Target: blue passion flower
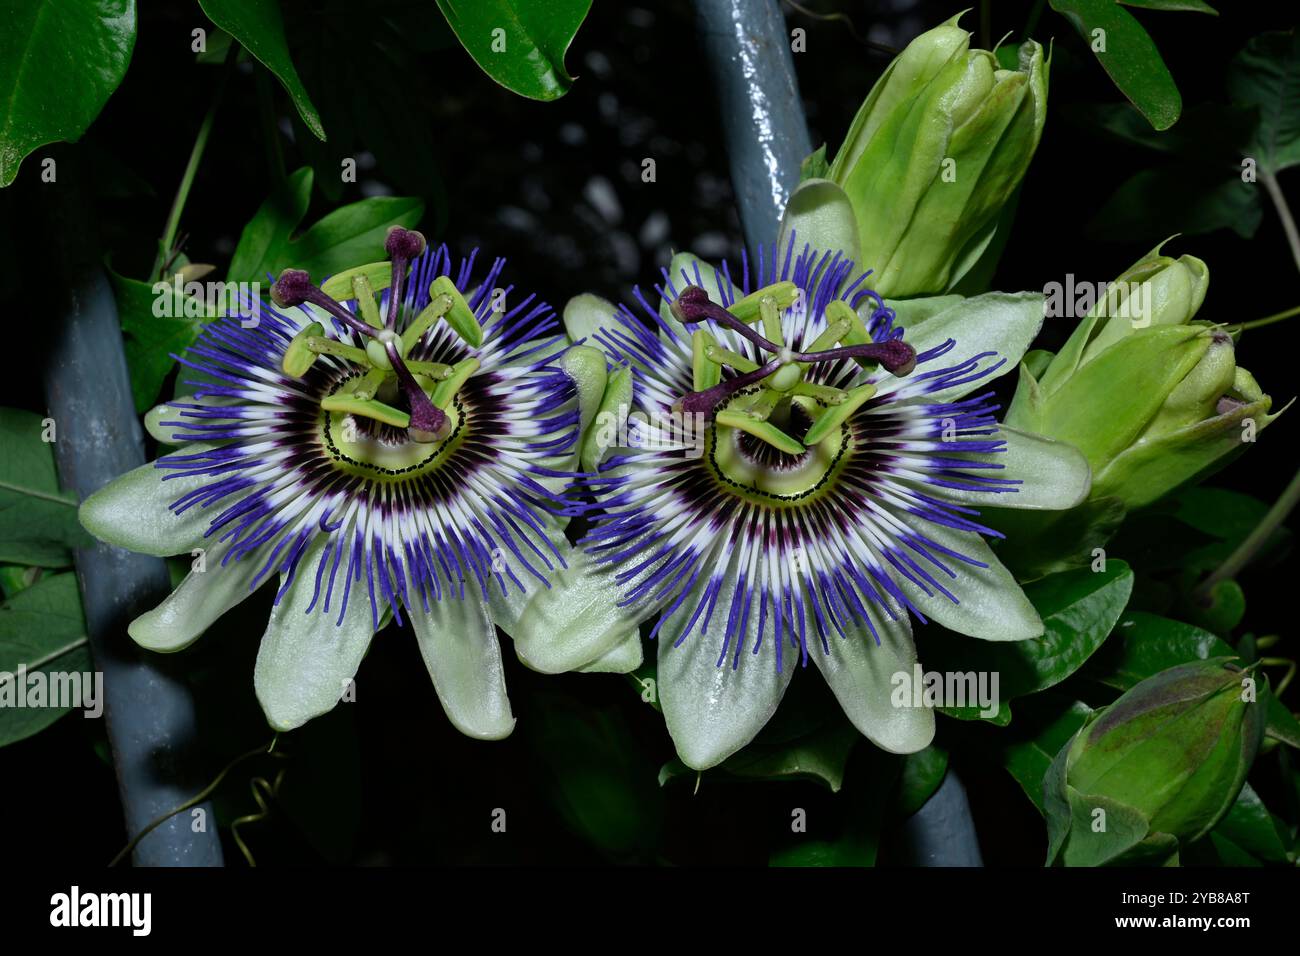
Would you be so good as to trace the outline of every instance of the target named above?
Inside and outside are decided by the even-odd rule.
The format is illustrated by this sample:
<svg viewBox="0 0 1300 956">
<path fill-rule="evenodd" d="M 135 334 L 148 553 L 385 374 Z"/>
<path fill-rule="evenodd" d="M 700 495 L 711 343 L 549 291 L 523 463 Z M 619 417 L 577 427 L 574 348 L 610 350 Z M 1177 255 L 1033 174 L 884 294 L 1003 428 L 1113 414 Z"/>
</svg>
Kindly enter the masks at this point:
<svg viewBox="0 0 1300 956">
<path fill-rule="evenodd" d="M 359 266 L 316 287 L 305 272 L 287 269 L 272 285 L 270 303 L 249 298 L 239 312 L 212 322 L 182 359 L 197 391 L 149 412 L 145 424 L 161 443 L 184 446 L 114 481 L 83 502 L 84 525 L 104 541 L 153 555 L 195 555 L 193 570 L 162 604 L 131 622 L 129 634 L 145 648 L 173 652 L 195 641 L 211 623 L 270 579 L 278 577 L 274 605 L 256 664 L 255 689 L 272 726 L 289 729 L 333 707 L 347 689 L 373 636 L 389 617 L 411 623 L 443 707 L 460 730 L 483 739 L 505 736 L 513 727 L 494 622 L 509 630 L 530 589 L 548 586 L 548 575 L 565 565 L 561 496 L 576 464 L 580 429 L 604 386 L 605 359 L 589 349 L 569 349 L 547 304 L 501 283 L 504 260 L 497 259 L 476 279 L 474 254 L 454 265 L 446 247 L 427 249 L 420 233 L 394 228 L 385 244 L 391 261 Z"/>
<path fill-rule="evenodd" d="M 1000 427 L 989 380 L 1017 363 L 1042 321 L 1041 296 L 993 293 L 968 299 L 952 296 L 900 305 L 908 322 L 867 286 L 868 276 L 841 254 L 797 246 L 792 233 L 779 246 L 733 269 L 678 255 L 658 286 L 658 310 L 637 292 L 638 311 L 586 297 L 565 311 L 571 337 L 598 341 L 616 369 L 587 445 L 592 504 L 586 572 L 607 582 L 578 613 L 566 612 L 543 594 L 534 597 L 529 613 L 551 620 L 549 633 L 522 646 L 520 655 L 542 669 L 571 669 L 588 656 L 608 653 L 628 625 L 657 615 L 658 695 L 680 757 L 694 768 L 713 766 L 748 742 L 774 712 L 794 671 L 811 662 L 822 672 L 852 722 L 878 745 L 901 753 L 922 748 L 934 733 L 930 709 L 893 706 L 891 679 L 916 664 L 911 621 L 930 621 L 990 641 L 1040 636 L 1042 621 L 985 540 L 997 534 L 979 521 L 979 506 L 1065 509 L 1087 494 L 1089 469 L 1073 447 Z M 611 414 L 619 427 L 601 428 Z"/>
</svg>

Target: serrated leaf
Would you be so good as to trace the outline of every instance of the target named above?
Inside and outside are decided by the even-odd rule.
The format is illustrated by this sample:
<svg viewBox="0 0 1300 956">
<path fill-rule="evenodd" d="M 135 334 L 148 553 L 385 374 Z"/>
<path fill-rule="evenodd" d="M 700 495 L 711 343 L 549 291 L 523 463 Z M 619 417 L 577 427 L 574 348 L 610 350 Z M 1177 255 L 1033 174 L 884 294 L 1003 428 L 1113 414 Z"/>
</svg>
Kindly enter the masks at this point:
<svg viewBox="0 0 1300 956">
<path fill-rule="evenodd" d="M 3 27 L 0 31 L 0 187 L 11 185 L 24 158 L 38 147 L 55 141 L 77 141 L 98 115 L 108 99 L 122 81 L 130 61 L 136 37 L 136 5 L 134 0 L 30 0 L 3 4 Z"/>
</svg>

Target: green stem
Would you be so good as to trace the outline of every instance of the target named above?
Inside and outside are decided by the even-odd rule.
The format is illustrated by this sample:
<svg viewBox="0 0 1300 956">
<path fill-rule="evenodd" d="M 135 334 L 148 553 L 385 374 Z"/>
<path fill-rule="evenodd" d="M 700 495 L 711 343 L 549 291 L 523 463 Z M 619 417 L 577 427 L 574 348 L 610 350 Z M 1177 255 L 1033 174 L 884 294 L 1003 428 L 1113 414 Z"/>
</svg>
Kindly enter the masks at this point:
<svg viewBox="0 0 1300 956">
<path fill-rule="evenodd" d="M 1282 312 L 1276 313 L 1266 317 L 1248 322 L 1229 325 L 1228 327 L 1234 331 L 1239 331 L 1263 327 L 1274 324 L 1296 315 L 1300 315 L 1300 306 L 1296 306 Z"/>
<path fill-rule="evenodd" d="M 1289 515 L 1300 499 L 1300 470 L 1296 471 L 1285 490 L 1259 523 L 1223 563 L 1198 587 L 1198 594 L 1203 599 L 1209 599 L 1215 587 L 1219 582 L 1233 578 L 1248 564 L 1277 528 Z"/>
<path fill-rule="evenodd" d="M 158 278 L 166 278 L 160 274 L 164 263 L 171 261 L 169 257 L 178 232 L 181 216 L 212 130 L 216 113 L 224 93 L 226 85 L 235 62 L 238 45 L 232 42 L 222 73 L 209 108 L 199 128 L 186 166 L 170 209 L 152 273 Z"/>
<path fill-rule="evenodd" d="M 1300 233 L 1275 175 L 1269 171 L 1261 175 L 1261 180 L 1278 214 L 1294 260 L 1298 269 L 1300 269 Z"/>
</svg>

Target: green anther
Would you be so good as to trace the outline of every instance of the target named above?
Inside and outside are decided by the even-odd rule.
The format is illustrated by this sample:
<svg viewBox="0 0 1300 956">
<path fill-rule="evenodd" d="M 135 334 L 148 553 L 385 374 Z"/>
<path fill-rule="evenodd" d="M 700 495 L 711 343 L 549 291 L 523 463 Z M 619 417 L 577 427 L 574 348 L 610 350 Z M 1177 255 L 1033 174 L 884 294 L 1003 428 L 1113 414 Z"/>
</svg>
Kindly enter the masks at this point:
<svg viewBox="0 0 1300 956">
<path fill-rule="evenodd" d="M 299 378 L 309 370 L 317 358 L 317 354 L 311 347 L 311 339 L 323 334 L 325 328 L 319 323 L 313 322 L 297 333 L 291 341 L 284 354 L 281 365 L 284 373 L 294 378 Z"/>
<path fill-rule="evenodd" d="M 364 349 L 347 345 L 341 342 L 318 335 L 313 335 L 307 340 L 308 347 L 314 352 L 321 354 L 328 354 L 346 358 L 358 364 L 368 364 L 368 359 Z"/>
<path fill-rule="evenodd" d="M 350 393 L 340 392 L 327 397 L 321 401 L 321 406 L 325 411 L 348 413 L 358 415 L 400 428 L 408 428 L 410 423 L 409 414 L 378 401 L 359 398 Z"/>
<path fill-rule="evenodd" d="M 801 382 L 803 370 L 798 363 L 788 363 L 781 366 L 764 381 L 768 388 L 780 393 L 788 392 Z"/>
<path fill-rule="evenodd" d="M 742 373 L 754 371 L 760 366 L 749 358 L 718 345 L 709 345 L 705 351 L 706 357 L 711 361 L 722 365 L 726 365 Z"/>
<path fill-rule="evenodd" d="M 408 360 L 406 363 L 409 370 L 414 374 L 423 375 L 435 380 L 444 380 L 450 378 L 454 373 L 453 367 L 442 363 Z"/>
<path fill-rule="evenodd" d="M 442 275 L 436 278 L 430 286 L 430 298 L 443 295 L 450 297 L 452 303 L 445 316 L 448 323 L 471 347 L 478 348 L 482 343 L 482 329 L 476 317 L 449 276 Z"/>
<path fill-rule="evenodd" d="M 431 397 L 434 404 L 444 410 L 450 405 L 453 398 L 468 379 L 472 375 L 480 368 L 480 360 L 471 357 L 455 364 L 452 369 L 452 376 L 438 383 Z"/>
<path fill-rule="evenodd" d="M 799 294 L 798 287 L 792 282 L 786 281 L 776 283 L 758 290 L 734 302 L 726 311 L 743 321 L 751 321 L 760 315 L 762 299 L 770 297 L 775 300 L 777 307 L 782 310 L 789 308 L 793 305 Z"/>
<path fill-rule="evenodd" d="M 806 348 L 801 350 L 805 352 L 816 352 L 826 350 L 835 347 L 836 343 L 841 342 L 850 331 L 853 325 L 848 319 L 841 318 L 830 323 L 826 329 Z"/>
<path fill-rule="evenodd" d="M 873 341 L 865 325 L 854 309 L 842 300 L 835 300 L 826 307 L 825 314 L 828 322 L 848 321 L 850 325 L 849 330 L 838 340 L 845 346 L 869 344 Z M 876 364 L 867 359 L 858 358 L 854 360 L 862 367 L 871 368 Z"/>
<path fill-rule="evenodd" d="M 747 413 L 728 409 L 717 413 L 715 420 L 717 424 L 733 427 L 745 432 L 788 454 L 799 454 L 805 451 L 805 446 L 769 422 L 755 419 Z"/>
<path fill-rule="evenodd" d="M 351 391 L 352 395 L 361 400 L 369 400 L 375 396 L 388 374 L 385 370 L 372 368 L 368 371 Z"/>
<path fill-rule="evenodd" d="M 320 287 L 324 293 L 337 301 L 346 301 L 355 297 L 354 278 L 360 276 L 366 279 L 372 291 L 380 291 L 389 287 L 391 283 L 391 263 L 384 261 L 364 265 L 342 271 L 334 275 Z"/>
<path fill-rule="evenodd" d="M 429 304 L 422 310 L 402 334 L 402 339 L 408 353 L 429 328 L 446 314 L 453 304 L 450 297 L 446 295 L 433 295 Z"/>
<path fill-rule="evenodd" d="M 363 318 L 367 324 L 374 328 L 384 328 L 384 320 L 380 313 L 369 278 L 363 272 L 352 277 L 352 289 Z"/>
<path fill-rule="evenodd" d="M 742 409 L 756 421 L 766 421 L 777 405 L 785 396 L 781 393 L 765 387 L 761 389 L 758 395 L 747 405 Z"/>
<path fill-rule="evenodd" d="M 876 393 L 875 385 L 865 384 L 848 391 L 848 399 L 841 404 L 829 407 L 822 413 L 804 436 L 805 444 L 815 445 L 828 436 L 833 430 L 844 422 L 860 407 Z"/>
<path fill-rule="evenodd" d="M 693 390 L 702 391 L 717 385 L 721 379 L 721 367 L 710 355 L 710 351 L 718 348 L 715 338 L 707 330 L 699 329 L 692 334 L 692 344 Z"/>
<path fill-rule="evenodd" d="M 849 399 L 849 393 L 841 389 L 805 382 L 801 382 L 792 389 L 793 394 L 811 397 L 827 405 L 840 405 Z"/>
<path fill-rule="evenodd" d="M 765 337 L 779 347 L 784 345 L 783 332 L 780 319 L 780 309 L 775 298 L 766 295 L 759 303 Z"/>
</svg>

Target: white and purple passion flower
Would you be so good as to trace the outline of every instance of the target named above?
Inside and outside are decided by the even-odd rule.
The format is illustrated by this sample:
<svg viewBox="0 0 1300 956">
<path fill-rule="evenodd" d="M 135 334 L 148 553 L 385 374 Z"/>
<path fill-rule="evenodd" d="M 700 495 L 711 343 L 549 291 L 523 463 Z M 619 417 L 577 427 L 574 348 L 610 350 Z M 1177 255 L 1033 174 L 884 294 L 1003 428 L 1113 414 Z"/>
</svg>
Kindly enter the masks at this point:
<svg viewBox="0 0 1300 956">
<path fill-rule="evenodd" d="M 254 687 L 270 724 L 290 729 L 332 708 L 348 688 L 373 637 L 389 617 L 410 622 L 441 702 L 453 723 L 467 735 L 488 739 L 506 736 L 514 727 L 494 622 L 510 632 L 531 590 L 547 588 L 549 575 L 565 565 L 561 496 L 576 465 L 580 434 L 605 388 L 605 359 L 591 348 L 567 349 L 551 307 L 502 283 L 502 259 L 475 279 L 475 254 L 454 266 L 446 247 L 428 249 L 420 233 L 394 227 L 385 241 L 390 261 L 358 266 L 315 286 L 305 272 L 287 269 L 272 286 L 272 303 L 247 301 L 240 313 L 212 322 L 181 361 L 198 375 L 196 392 L 149 412 L 145 425 L 162 443 L 185 446 L 112 482 L 82 503 L 81 522 L 104 541 L 154 556 L 197 555 L 192 571 L 166 600 L 131 623 L 129 633 L 141 646 L 162 652 L 182 649 L 262 584 L 278 576 L 274 607 L 257 658 Z"/>
<path fill-rule="evenodd" d="M 950 296 L 908 304 L 906 329 L 847 257 L 796 246 L 792 233 L 776 248 L 733 269 L 678 255 L 657 288 L 663 304 L 657 311 L 637 292 L 643 314 L 583 296 L 564 314 L 572 338 L 598 340 L 616 367 L 583 453 L 592 499 L 585 574 L 605 580 L 576 614 L 539 595 L 530 610 L 552 603 L 549 641 L 532 641 L 519 653 L 542 670 L 569 669 L 608 652 L 632 623 L 660 614 L 652 632 L 658 644 L 657 692 L 680 758 L 699 770 L 715 765 L 748 743 L 774 712 L 795 670 L 813 661 L 858 729 L 886 751 L 911 752 L 927 746 L 935 727 L 931 709 L 893 706 L 894 675 L 913 670 L 912 617 L 987 640 L 1027 640 L 1044 632 L 1039 616 L 984 539 L 997 534 L 979 522 L 978 505 L 1060 510 L 1081 501 L 1089 487 L 1088 465 L 1073 447 L 1000 427 L 988 381 L 1017 363 L 1043 320 L 1041 295 L 992 293 L 968 299 Z M 702 419 L 702 431 L 691 434 L 691 415 Z M 601 428 L 612 414 L 623 430 Z"/>
</svg>

